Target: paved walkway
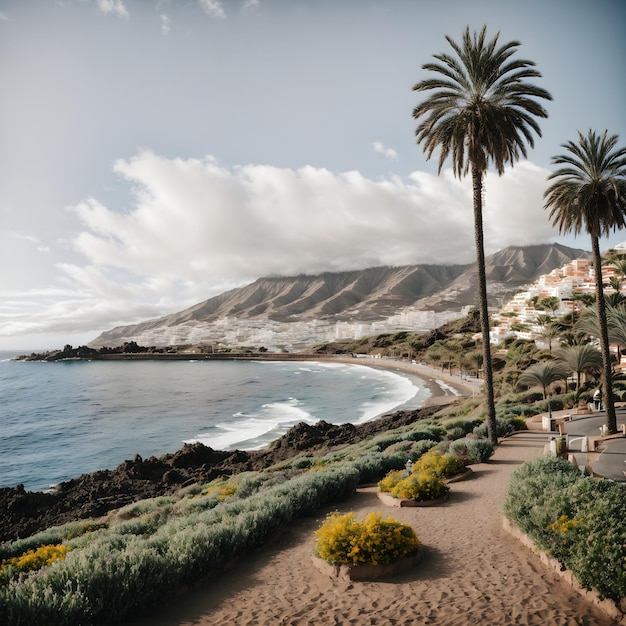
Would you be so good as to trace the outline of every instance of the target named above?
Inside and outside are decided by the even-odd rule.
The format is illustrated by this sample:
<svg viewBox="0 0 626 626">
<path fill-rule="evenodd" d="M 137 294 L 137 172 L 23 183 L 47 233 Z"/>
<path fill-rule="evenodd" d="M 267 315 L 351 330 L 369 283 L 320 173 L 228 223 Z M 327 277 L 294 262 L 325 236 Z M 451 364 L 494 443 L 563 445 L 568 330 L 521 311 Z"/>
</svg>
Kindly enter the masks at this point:
<svg viewBox="0 0 626 626">
<path fill-rule="evenodd" d="M 626 438 L 622 437 L 603 442 L 595 452 L 590 451 L 584 452 L 583 442 L 588 437 L 600 437 L 602 427 L 606 422 L 606 411 L 599 411 L 586 415 L 578 415 L 572 414 L 572 420 L 564 423 L 564 427 L 568 440 L 568 450 L 573 453 L 579 465 L 588 465 L 594 473 L 618 482 L 626 482 Z M 626 409 L 620 407 L 617 411 L 617 420 L 618 428 L 626 422 Z M 568 413 L 566 410 L 553 413 L 554 418 Z M 554 437 L 557 433 L 550 433 Z"/>
</svg>

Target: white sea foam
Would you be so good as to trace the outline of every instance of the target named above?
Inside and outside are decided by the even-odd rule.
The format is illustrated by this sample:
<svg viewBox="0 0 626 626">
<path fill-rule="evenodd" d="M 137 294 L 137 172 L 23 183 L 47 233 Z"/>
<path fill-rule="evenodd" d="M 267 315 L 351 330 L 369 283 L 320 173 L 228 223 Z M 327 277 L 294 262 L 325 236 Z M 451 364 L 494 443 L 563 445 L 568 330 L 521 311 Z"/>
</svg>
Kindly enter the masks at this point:
<svg viewBox="0 0 626 626">
<path fill-rule="evenodd" d="M 411 379 L 401 375 L 386 371 L 376 370 L 381 380 L 385 378 L 385 383 L 373 388 L 379 391 L 379 394 L 374 394 L 376 397 L 369 401 L 363 402 L 360 408 L 360 415 L 356 423 L 363 423 L 375 418 L 382 414 L 402 405 L 410 401 L 420 394 L 424 394 L 424 390 L 414 385 Z"/>
<path fill-rule="evenodd" d="M 216 449 L 227 450 L 237 448 L 248 450 L 261 448 L 284 434 L 297 423 L 304 422 L 312 424 L 318 421 L 307 412 L 299 407 L 300 402 L 295 397 L 283 402 L 273 402 L 262 405 L 259 411 L 255 413 L 238 413 L 233 416 L 234 420 L 229 423 L 218 423 L 208 432 L 200 433 L 194 439 L 184 442 L 189 443 L 199 442 Z"/>
</svg>

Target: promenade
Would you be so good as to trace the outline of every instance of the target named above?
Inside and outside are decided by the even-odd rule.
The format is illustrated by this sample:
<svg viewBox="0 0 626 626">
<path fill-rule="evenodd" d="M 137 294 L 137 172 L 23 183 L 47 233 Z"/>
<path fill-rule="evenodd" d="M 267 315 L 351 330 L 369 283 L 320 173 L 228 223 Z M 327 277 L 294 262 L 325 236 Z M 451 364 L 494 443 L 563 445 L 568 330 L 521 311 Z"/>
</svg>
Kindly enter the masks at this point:
<svg viewBox="0 0 626 626">
<path fill-rule="evenodd" d="M 579 466 L 586 465 L 596 475 L 619 482 L 626 482 L 626 436 L 618 437 L 602 441 L 594 452 L 589 446 L 589 438 L 600 437 L 603 426 L 606 422 L 606 411 L 596 411 L 590 414 L 577 415 L 571 414 L 571 420 L 563 422 L 563 427 L 568 443 L 568 450 L 574 457 Z M 617 410 L 617 420 L 618 428 L 621 432 L 621 425 L 626 423 L 626 408 L 620 406 Z M 566 410 L 553 413 L 553 417 L 557 418 L 569 414 Z M 556 436 L 557 432 L 551 432 L 551 436 Z"/>
</svg>

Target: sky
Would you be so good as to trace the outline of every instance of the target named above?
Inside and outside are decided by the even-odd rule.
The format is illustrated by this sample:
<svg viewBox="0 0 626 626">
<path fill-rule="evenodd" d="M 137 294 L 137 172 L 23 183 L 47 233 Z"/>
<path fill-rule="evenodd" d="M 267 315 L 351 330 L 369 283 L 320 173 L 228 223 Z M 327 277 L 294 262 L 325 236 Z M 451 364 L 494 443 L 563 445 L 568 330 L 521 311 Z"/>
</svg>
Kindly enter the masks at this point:
<svg viewBox="0 0 626 626">
<path fill-rule="evenodd" d="M 553 94 L 533 149 L 501 177 L 490 171 L 485 178 L 485 244 L 488 255 L 507 246 L 557 242 L 589 251 L 588 236 L 559 236 L 542 205 L 553 156 L 563 152 L 561 145 L 591 128 L 620 135 L 620 146 L 626 145 L 626 37 L 626 3 L 621 0 L 205 0 L 0 0 L 0 345 L 3 350 L 39 350 L 87 343 L 104 330 L 169 314 L 265 276 L 362 269 L 382 265 L 472 263 L 475 258 L 470 180 L 454 178 L 447 164 L 437 175 L 437 155 L 428 161 L 416 141 L 412 111 L 422 97 L 411 87 L 429 74 L 421 66 L 449 48 L 445 35 L 459 41 L 466 26 L 500 33 L 500 43 L 520 41 L 517 57 L 534 61 L 543 77 L 532 81 Z M 626 240 L 624 231 L 601 242 L 604 249 Z"/>
</svg>

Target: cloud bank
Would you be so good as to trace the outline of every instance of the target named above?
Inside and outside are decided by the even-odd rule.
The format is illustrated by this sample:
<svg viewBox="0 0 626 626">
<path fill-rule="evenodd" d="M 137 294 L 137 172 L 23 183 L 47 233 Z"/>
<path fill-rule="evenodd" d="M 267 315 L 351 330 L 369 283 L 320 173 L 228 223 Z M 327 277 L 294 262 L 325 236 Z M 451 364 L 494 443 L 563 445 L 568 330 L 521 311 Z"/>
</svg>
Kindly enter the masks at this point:
<svg viewBox="0 0 626 626">
<path fill-rule="evenodd" d="M 31 299 L 40 303 L 31 314 L 24 314 L 29 296 L 25 293 L 19 305 L 9 297 L 0 313 L 4 321 L 1 336 L 62 329 L 79 331 L 104 329 L 172 312 L 263 276 L 350 270 L 386 265 L 470 263 L 475 259 L 471 182 L 455 179 L 448 170 L 439 177 L 416 171 L 406 179 L 394 176 L 373 181 L 355 171 L 340 173 L 310 166 L 292 169 L 250 164 L 227 168 L 211 155 L 200 159 L 169 159 L 146 150 L 129 159 L 118 160 L 113 169 L 131 188 L 130 210 L 120 212 L 91 197 L 68 209 L 79 220 L 80 228 L 69 243 L 86 263 L 58 263 L 63 291 L 37 295 Z M 524 161 L 500 176 L 486 176 L 485 237 L 487 254 L 511 245 L 527 245 L 552 240 L 555 234 L 541 205 L 548 171 Z M 12 315 L 11 301 L 22 314 L 17 318 Z M 42 313 L 42 298 L 49 302 Z"/>
<path fill-rule="evenodd" d="M 117 160 L 114 170 L 133 186 L 133 209 L 124 213 L 106 207 L 92 197 L 71 208 L 85 228 L 75 238 L 74 245 L 94 266 L 120 269 L 140 275 L 165 277 L 170 280 L 246 279 L 269 274 L 287 275 L 418 263 L 467 263 L 474 259 L 472 198 L 470 180 L 455 180 L 448 170 L 439 177 L 416 171 L 406 181 L 396 177 L 371 181 L 355 171 L 336 174 L 322 168 L 306 166 L 296 170 L 265 165 L 246 165 L 227 168 L 210 155 L 202 159 L 168 159 L 145 150 L 129 160 Z M 486 180 L 485 236 L 488 253 L 509 245 L 525 245 L 549 240 L 555 234 L 541 205 L 548 171 L 524 161 L 500 177 L 489 175 Z"/>
</svg>

